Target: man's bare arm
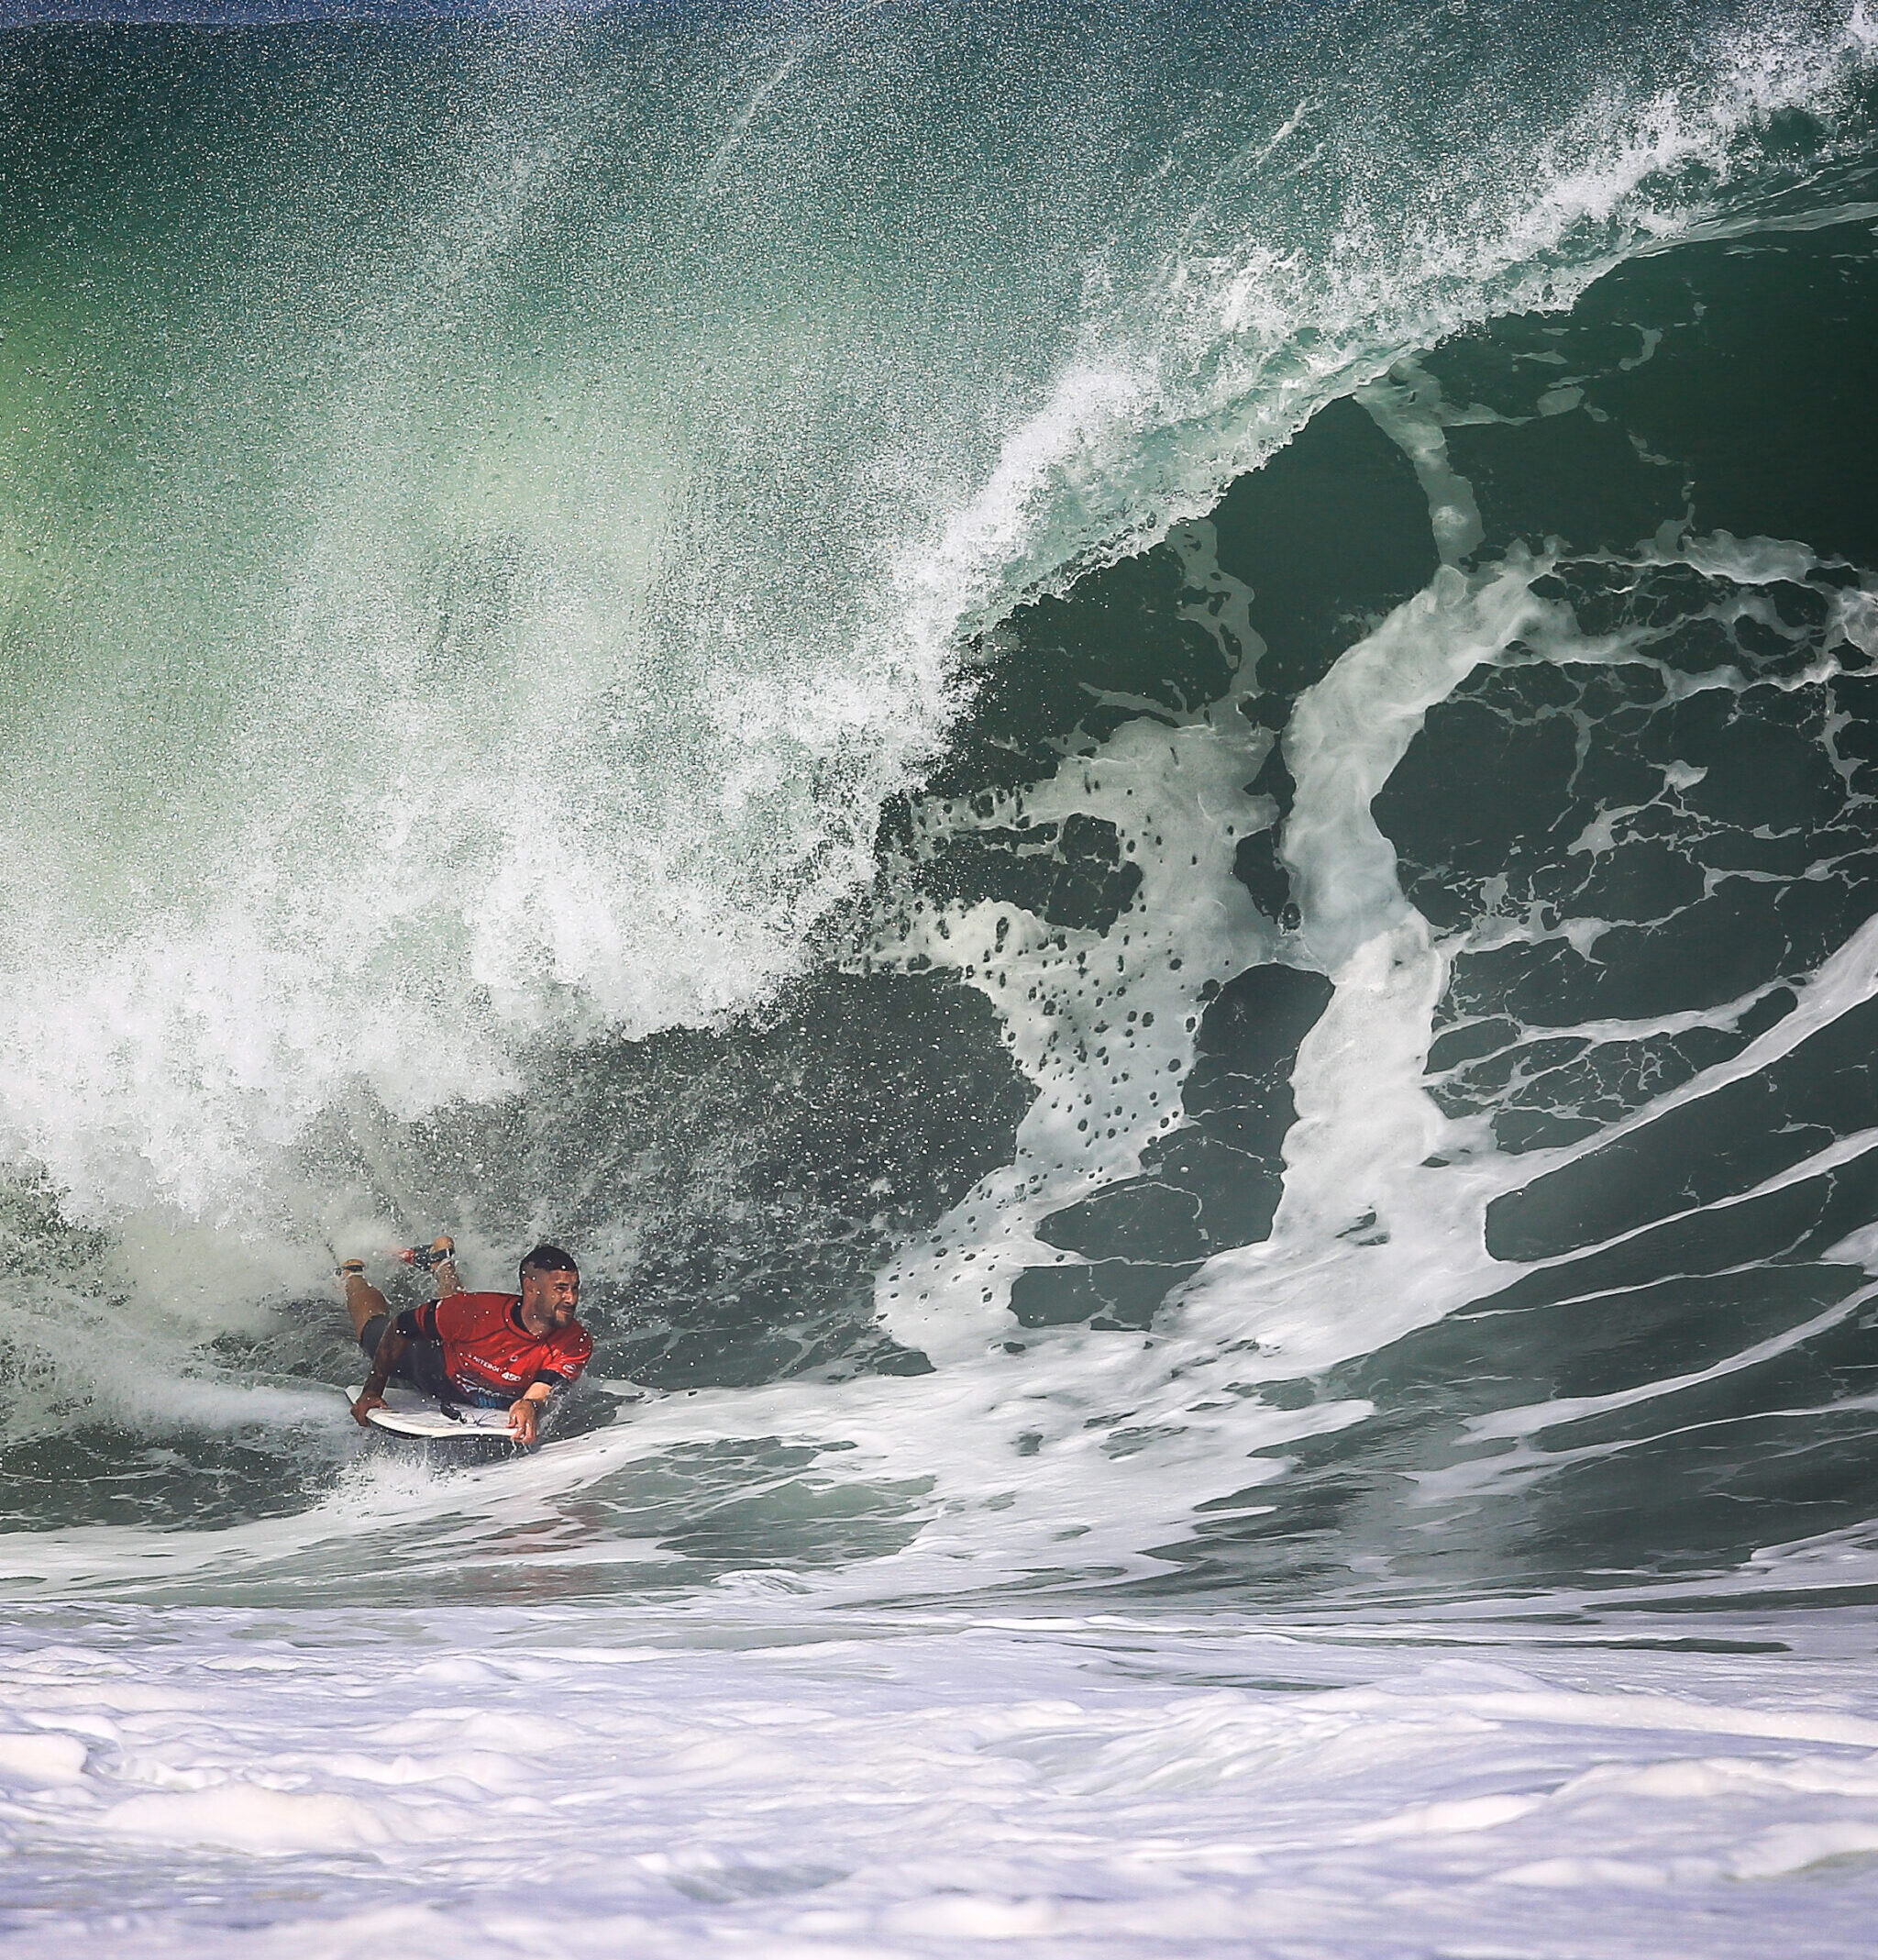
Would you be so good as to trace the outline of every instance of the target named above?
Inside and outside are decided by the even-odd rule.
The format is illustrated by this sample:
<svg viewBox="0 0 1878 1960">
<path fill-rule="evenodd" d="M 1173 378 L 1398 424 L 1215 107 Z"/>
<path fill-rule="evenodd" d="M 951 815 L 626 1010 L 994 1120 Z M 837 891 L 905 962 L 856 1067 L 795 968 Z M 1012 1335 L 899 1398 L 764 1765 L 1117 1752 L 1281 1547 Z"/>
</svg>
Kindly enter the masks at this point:
<svg viewBox="0 0 1878 1960">
<path fill-rule="evenodd" d="M 374 1353 L 372 1371 L 352 1408 L 352 1415 L 361 1427 L 368 1426 L 370 1409 L 384 1406 L 384 1390 L 405 1348 L 406 1339 L 397 1332 L 395 1323 L 389 1322 Z"/>
</svg>

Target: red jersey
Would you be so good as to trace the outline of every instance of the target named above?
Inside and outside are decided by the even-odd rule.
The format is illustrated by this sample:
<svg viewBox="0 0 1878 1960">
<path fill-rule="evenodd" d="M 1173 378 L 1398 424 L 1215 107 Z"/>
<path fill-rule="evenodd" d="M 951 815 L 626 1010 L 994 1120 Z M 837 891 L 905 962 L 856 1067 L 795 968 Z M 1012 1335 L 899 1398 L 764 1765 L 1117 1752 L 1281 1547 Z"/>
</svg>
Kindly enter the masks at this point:
<svg viewBox="0 0 1878 1960">
<path fill-rule="evenodd" d="M 576 1380 L 593 1350 L 591 1338 L 577 1322 L 537 1337 L 521 1322 L 519 1296 L 488 1292 L 459 1292 L 400 1316 L 399 1332 L 443 1344 L 445 1373 L 464 1396 L 513 1402 L 537 1380 L 558 1389 Z"/>
</svg>

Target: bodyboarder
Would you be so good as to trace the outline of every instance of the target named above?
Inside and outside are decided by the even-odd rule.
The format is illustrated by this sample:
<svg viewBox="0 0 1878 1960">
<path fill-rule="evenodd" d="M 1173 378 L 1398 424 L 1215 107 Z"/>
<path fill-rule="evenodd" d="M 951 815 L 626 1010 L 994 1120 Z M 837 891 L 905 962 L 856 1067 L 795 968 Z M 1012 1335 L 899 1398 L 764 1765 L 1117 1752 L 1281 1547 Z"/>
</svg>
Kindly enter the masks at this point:
<svg viewBox="0 0 1878 1960">
<path fill-rule="evenodd" d="M 539 1245 L 519 1262 L 520 1294 L 466 1291 L 458 1277 L 452 1240 L 440 1236 L 430 1248 L 406 1256 L 433 1273 L 438 1299 L 392 1317 L 384 1294 L 365 1279 L 362 1260 L 349 1259 L 338 1268 L 354 1332 L 372 1370 L 352 1409 L 354 1419 L 364 1427 L 393 1377 L 441 1402 L 508 1409 L 510 1433 L 525 1446 L 535 1443 L 541 1411 L 551 1396 L 576 1381 L 592 1351 L 592 1341 L 575 1318 L 580 1280 L 574 1259 L 556 1246 Z"/>
</svg>

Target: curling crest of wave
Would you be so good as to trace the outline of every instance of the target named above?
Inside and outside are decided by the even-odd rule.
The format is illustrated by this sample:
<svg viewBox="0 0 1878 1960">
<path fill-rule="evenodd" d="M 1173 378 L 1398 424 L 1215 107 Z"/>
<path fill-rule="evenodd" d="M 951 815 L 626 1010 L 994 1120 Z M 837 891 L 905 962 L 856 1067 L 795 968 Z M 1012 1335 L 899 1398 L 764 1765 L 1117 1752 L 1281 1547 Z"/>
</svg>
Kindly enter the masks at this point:
<svg viewBox="0 0 1878 1960">
<path fill-rule="evenodd" d="M 1679 80 L 1632 101 L 1612 83 L 1590 89 L 1561 129 L 1530 134 L 1515 126 L 1478 146 L 1451 147 L 1449 179 L 1431 167 L 1405 208 L 1393 200 L 1386 150 L 1364 135 L 1362 92 L 1349 85 L 1304 101 L 1274 134 L 1255 133 L 1206 188 L 1144 281 L 1109 267 L 1091 274 L 1090 291 L 1106 293 L 1045 402 L 1009 438 L 983 487 L 947 519 L 933 548 L 902 558 L 897 581 L 924 631 L 988 628 L 1016 599 L 1064 589 L 1084 571 L 1145 549 L 1177 522 L 1205 514 L 1234 478 L 1262 464 L 1328 403 L 1382 375 L 1398 360 L 1497 316 L 1567 309 L 1589 285 L 1631 255 L 1671 244 L 1725 215 L 1749 220 L 1856 155 L 1870 135 L 1855 91 L 1878 67 L 1878 27 L 1861 0 L 1848 17 L 1834 9 L 1810 19 L 1764 8 L 1704 51 Z M 1806 174 L 1793 175 L 1764 139 L 1778 118 L 1797 111 L 1820 121 L 1823 140 Z M 1328 236 L 1318 228 L 1327 193 L 1334 206 Z"/>
</svg>

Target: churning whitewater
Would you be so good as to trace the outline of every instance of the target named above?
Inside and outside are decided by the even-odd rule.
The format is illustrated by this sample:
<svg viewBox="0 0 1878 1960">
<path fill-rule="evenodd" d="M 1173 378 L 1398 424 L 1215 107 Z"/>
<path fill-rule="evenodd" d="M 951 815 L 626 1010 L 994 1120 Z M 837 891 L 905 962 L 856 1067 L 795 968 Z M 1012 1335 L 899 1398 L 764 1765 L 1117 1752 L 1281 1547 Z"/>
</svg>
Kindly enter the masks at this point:
<svg viewBox="0 0 1878 1960">
<path fill-rule="evenodd" d="M 1878 22 L 1861 3 L 1434 6 L 363 5 L 13 0 L 0 26 L 0 1925 L 26 1951 L 905 1955 L 1863 1954 L 1878 1919 Z M 475 1289 L 546 1237 L 578 1254 L 596 1356 L 539 1450 L 393 1441 L 347 1419 L 361 1368 L 332 1271 L 355 1257 L 401 1312 L 427 1290 L 392 1253 L 445 1230 Z"/>
</svg>

